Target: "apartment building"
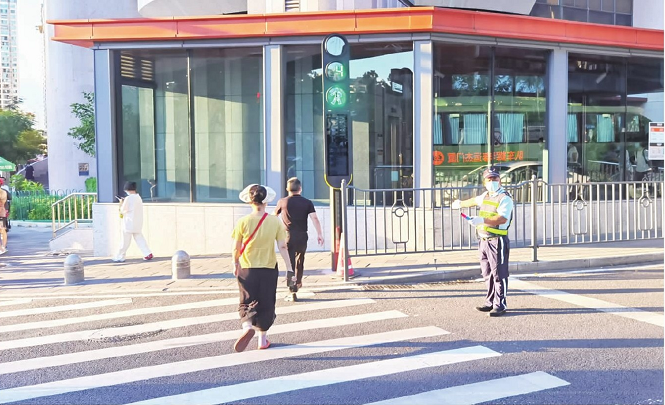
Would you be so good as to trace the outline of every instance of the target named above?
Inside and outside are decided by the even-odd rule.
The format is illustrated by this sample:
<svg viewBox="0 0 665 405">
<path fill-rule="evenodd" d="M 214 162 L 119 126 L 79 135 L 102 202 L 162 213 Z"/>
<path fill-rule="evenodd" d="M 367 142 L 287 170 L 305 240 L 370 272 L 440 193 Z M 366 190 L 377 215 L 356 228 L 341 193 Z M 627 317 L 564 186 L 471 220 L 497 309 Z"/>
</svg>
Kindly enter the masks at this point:
<svg viewBox="0 0 665 405">
<path fill-rule="evenodd" d="M 0 109 L 4 109 L 13 104 L 18 96 L 18 64 L 17 41 L 17 20 L 16 16 L 17 8 L 17 0 L 0 0 L 0 65 L 1 69 L 0 78 Z"/>
</svg>

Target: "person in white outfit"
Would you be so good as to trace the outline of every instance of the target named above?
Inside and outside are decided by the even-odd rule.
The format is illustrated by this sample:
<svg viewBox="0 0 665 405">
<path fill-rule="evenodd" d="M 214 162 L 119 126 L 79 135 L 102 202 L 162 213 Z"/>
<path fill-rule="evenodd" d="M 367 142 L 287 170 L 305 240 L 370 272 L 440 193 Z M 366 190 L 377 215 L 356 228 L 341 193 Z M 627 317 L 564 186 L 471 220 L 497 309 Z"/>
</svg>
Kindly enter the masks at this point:
<svg viewBox="0 0 665 405">
<path fill-rule="evenodd" d="M 145 239 L 142 234 L 143 218 L 143 205 L 141 197 L 136 192 L 137 186 L 135 182 L 126 182 L 124 189 L 127 194 L 126 198 L 120 199 L 120 216 L 122 220 L 122 237 L 121 246 L 116 257 L 112 260 L 115 262 L 124 262 L 126 253 L 133 237 L 144 256 L 144 260 L 149 260 L 153 259 L 153 255 L 150 250 Z"/>
</svg>

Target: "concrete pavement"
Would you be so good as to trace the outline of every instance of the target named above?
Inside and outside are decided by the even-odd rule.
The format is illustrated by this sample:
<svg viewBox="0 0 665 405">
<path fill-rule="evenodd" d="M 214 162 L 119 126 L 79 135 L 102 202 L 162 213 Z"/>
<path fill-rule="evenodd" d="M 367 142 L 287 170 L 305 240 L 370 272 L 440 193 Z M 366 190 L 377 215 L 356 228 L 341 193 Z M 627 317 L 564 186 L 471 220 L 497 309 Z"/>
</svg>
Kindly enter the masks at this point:
<svg viewBox="0 0 665 405">
<path fill-rule="evenodd" d="M 82 285 L 64 286 L 63 256 L 53 256 L 48 249 L 48 241 L 51 235 L 49 228 L 14 227 L 9 234 L 9 252 L 0 257 L 0 295 L 71 294 L 103 292 L 202 290 L 233 290 L 237 288 L 230 264 L 230 255 L 191 257 L 191 278 L 183 280 L 171 280 L 171 257 L 159 258 L 146 262 L 139 258 L 130 258 L 123 264 L 112 263 L 109 258 L 95 258 L 85 253 L 81 254 L 85 264 L 85 281 Z M 546 246 L 538 249 L 538 262 L 532 262 L 532 249 L 520 248 L 511 250 L 511 274 L 519 274 L 567 269 L 582 269 L 652 262 L 664 262 L 664 248 L 663 239 L 645 240 L 600 243 L 563 246 Z M 476 250 L 458 250 L 445 252 L 352 257 L 352 263 L 357 276 L 349 282 L 356 284 L 366 283 L 395 284 L 410 282 L 446 281 L 479 277 L 479 268 Z M 307 255 L 305 276 L 303 282 L 305 289 L 310 288 L 345 285 L 332 271 L 330 253 L 312 252 Z"/>
</svg>

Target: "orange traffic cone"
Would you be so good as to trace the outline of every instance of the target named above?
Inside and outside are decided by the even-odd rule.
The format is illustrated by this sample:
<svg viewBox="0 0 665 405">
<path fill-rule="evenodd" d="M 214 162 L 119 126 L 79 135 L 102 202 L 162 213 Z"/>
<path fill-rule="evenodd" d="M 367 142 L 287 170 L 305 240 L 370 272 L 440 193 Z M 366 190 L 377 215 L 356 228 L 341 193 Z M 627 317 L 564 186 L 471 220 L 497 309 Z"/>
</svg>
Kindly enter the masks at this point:
<svg viewBox="0 0 665 405">
<path fill-rule="evenodd" d="M 342 244 L 340 247 L 336 267 L 336 277 L 344 277 L 344 260 L 348 260 L 348 273 L 349 277 L 354 276 L 354 271 L 350 257 L 349 258 Z M 340 238 L 343 241 L 343 232 Z"/>
</svg>

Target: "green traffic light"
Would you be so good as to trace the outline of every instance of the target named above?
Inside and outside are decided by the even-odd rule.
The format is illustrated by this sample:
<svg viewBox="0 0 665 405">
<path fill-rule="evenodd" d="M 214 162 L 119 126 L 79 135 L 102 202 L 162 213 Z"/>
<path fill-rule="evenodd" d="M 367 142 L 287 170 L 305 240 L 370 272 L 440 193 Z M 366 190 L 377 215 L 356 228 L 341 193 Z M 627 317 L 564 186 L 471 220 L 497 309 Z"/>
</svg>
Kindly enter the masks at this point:
<svg viewBox="0 0 665 405">
<path fill-rule="evenodd" d="M 326 93 L 326 101 L 329 106 L 335 108 L 339 108 L 345 106 L 347 101 L 347 94 L 342 88 L 334 86 L 328 89 Z"/>
</svg>

